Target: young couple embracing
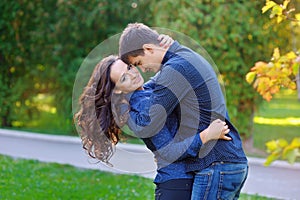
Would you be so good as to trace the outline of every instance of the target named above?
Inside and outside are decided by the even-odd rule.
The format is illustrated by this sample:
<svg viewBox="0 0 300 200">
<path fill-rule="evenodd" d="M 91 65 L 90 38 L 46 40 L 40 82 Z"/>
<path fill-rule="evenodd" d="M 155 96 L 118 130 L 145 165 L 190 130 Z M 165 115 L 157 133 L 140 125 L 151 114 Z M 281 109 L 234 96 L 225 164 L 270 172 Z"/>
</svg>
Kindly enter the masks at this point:
<svg viewBox="0 0 300 200">
<path fill-rule="evenodd" d="M 248 162 L 242 147 L 242 143 L 238 131 L 230 121 L 227 111 L 225 100 L 215 72 L 209 62 L 196 52 L 165 35 L 160 35 L 156 31 L 141 23 L 131 23 L 125 28 L 119 40 L 119 55 L 113 55 L 103 58 L 95 67 L 91 77 L 80 98 L 80 110 L 73 116 L 78 126 L 84 149 L 93 157 L 107 164 L 114 152 L 114 146 L 118 143 L 122 126 L 127 125 L 135 135 L 143 140 L 148 149 L 152 151 L 157 162 L 157 172 L 154 181 L 156 185 L 155 194 L 155 200 L 168 200 L 237 199 L 248 175 Z M 143 78 L 138 69 L 144 72 L 154 72 L 155 76 L 145 83 Z"/>
</svg>

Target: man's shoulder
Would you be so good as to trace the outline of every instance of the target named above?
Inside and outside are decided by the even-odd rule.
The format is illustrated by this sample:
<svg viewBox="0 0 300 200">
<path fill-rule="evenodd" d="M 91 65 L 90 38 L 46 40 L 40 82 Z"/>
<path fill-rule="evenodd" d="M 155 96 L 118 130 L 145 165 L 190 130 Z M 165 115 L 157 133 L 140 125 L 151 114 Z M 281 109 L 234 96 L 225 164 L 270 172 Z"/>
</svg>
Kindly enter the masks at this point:
<svg viewBox="0 0 300 200">
<path fill-rule="evenodd" d="M 173 69 L 177 71 L 181 71 L 184 70 L 184 71 L 188 70 L 192 70 L 195 66 L 192 64 L 191 59 L 193 59 L 193 58 L 192 54 L 189 55 L 183 54 L 180 52 L 176 52 L 169 58 L 167 62 L 164 63 L 163 68 L 168 69 Z M 164 71 L 163 69 L 162 71 Z"/>
<path fill-rule="evenodd" d="M 169 57 L 171 58 L 164 64 L 167 65 L 180 65 L 182 63 L 188 62 L 186 61 L 188 60 L 184 59 L 185 58 L 179 55 L 181 54 L 173 53 L 175 54 L 171 56 L 173 57 Z"/>
</svg>

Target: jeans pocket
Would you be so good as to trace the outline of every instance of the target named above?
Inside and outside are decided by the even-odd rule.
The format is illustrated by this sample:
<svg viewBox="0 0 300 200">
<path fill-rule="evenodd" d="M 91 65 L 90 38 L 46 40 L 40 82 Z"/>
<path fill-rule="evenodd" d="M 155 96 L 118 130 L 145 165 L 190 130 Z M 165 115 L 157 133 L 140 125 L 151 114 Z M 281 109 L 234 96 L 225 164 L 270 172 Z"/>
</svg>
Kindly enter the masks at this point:
<svg viewBox="0 0 300 200">
<path fill-rule="evenodd" d="M 209 170 L 205 170 L 201 172 L 198 172 L 195 176 L 192 193 L 192 200 L 200 200 L 198 199 L 204 200 L 208 199 L 208 197 L 211 185 L 212 179 L 213 171 Z"/>
<path fill-rule="evenodd" d="M 227 200 L 236 199 L 239 197 L 240 191 L 244 183 L 247 176 L 247 166 L 246 168 L 229 171 L 221 171 L 220 174 L 220 179 L 218 191 L 218 199 L 225 199 Z"/>
</svg>

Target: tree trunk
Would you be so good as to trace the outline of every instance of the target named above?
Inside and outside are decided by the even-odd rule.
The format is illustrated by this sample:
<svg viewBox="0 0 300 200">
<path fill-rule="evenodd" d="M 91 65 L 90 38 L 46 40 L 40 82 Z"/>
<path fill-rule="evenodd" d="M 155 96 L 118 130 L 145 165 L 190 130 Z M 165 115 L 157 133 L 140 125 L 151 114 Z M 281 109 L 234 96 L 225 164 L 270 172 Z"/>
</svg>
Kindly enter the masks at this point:
<svg viewBox="0 0 300 200">
<path fill-rule="evenodd" d="M 2 116 L 1 121 L 1 127 L 12 127 L 11 119 L 10 121 L 9 118 L 9 110 L 7 111 L 5 116 Z"/>
</svg>

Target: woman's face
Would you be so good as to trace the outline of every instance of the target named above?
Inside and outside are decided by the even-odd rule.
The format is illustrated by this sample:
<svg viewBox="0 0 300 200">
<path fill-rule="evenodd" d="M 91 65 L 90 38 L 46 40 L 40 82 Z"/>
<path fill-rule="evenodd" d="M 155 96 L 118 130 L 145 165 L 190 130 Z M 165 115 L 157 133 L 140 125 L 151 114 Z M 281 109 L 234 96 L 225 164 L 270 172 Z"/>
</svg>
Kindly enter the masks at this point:
<svg viewBox="0 0 300 200">
<path fill-rule="evenodd" d="M 111 67 L 110 77 L 115 84 L 115 91 L 118 92 L 127 93 L 132 92 L 142 87 L 144 80 L 142 76 L 136 67 L 132 66 L 129 66 L 121 60 L 119 58 Z"/>
</svg>

